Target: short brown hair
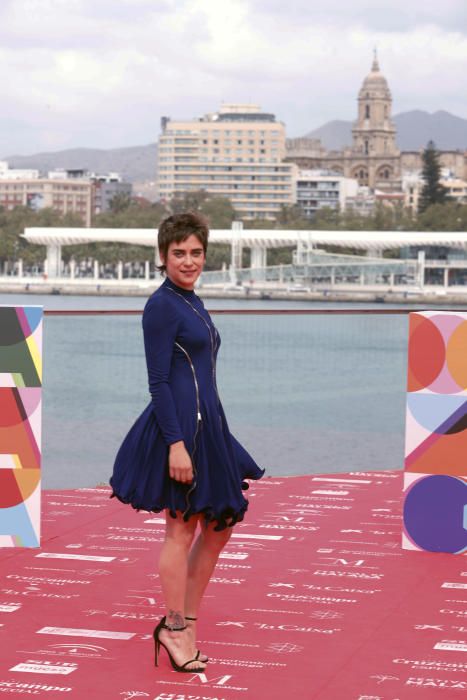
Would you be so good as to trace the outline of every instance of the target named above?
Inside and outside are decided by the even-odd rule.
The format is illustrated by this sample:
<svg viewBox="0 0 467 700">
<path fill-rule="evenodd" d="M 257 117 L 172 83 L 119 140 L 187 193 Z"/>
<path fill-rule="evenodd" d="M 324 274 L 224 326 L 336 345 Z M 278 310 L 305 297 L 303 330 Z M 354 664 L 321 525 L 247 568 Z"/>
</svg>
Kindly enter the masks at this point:
<svg viewBox="0 0 467 700">
<path fill-rule="evenodd" d="M 196 236 L 202 245 L 205 255 L 207 251 L 209 231 L 207 220 L 201 214 L 189 211 L 181 214 L 172 215 L 163 220 L 158 229 L 158 242 L 159 254 L 166 259 L 169 247 L 172 242 L 180 243 L 188 238 L 192 235 Z M 161 273 L 165 273 L 166 267 L 163 263 L 158 268 Z"/>
</svg>

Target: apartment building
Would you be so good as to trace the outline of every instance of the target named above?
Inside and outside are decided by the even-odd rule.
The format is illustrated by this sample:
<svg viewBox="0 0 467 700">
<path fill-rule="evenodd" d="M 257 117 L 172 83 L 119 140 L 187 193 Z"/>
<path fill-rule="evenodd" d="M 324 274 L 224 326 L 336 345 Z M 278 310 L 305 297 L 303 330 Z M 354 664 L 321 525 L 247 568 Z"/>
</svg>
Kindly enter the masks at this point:
<svg viewBox="0 0 467 700">
<path fill-rule="evenodd" d="M 19 179 L 9 180 L 0 178 L 0 206 L 11 210 L 17 206 L 25 206 L 35 210 L 46 208 L 51 208 L 63 214 L 70 213 L 79 214 L 85 226 L 91 226 L 92 182 L 79 182 L 72 180 L 52 180 L 44 178 L 28 179 Z"/>
<path fill-rule="evenodd" d="M 63 214 L 70 213 L 79 214 L 85 227 L 91 226 L 91 215 L 109 211 L 112 199 L 118 195 L 132 196 L 132 183 L 123 182 L 119 173 L 95 174 L 81 168 L 59 169 L 47 172 L 47 176 L 41 174 L 39 170 L 9 168 L 7 162 L 0 160 L 0 205 L 7 209 L 12 209 L 17 206 L 26 206 L 34 210 L 45 208 L 51 208 Z"/>
<path fill-rule="evenodd" d="M 246 219 L 262 218 L 274 219 L 282 205 L 293 205 L 295 164 L 282 162 L 285 156 L 285 125 L 275 120 L 275 115 L 262 112 L 258 105 L 244 104 L 224 104 L 217 113 L 208 114 L 198 120 L 174 121 L 166 117 L 161 120 L 162 132 L 159 140 L 157 178 L 157 197 L 165 202 L 178 192 L 204 190 L 209 193 L 229 198 L 241 218 Z"/>
<path fill-rule="evenodd" d="M 419 206 L 421 194 L 425 183 L 423 179 L 421 171 L 409 172 L 404 174 L 402 180 L 402 190 L 404 194 L 404 205 L 416 212 Z M 441 173 L 440 183 L 446 190 L 446 195 L 448 200 L 463 204 L 467 203 L 467 181 L 456 176 L 453 172 L 446 168 L 442 168 Z"/>
<path fill-rule="evenodd" d="M 359 185 L 356 179 L 345 177 L 338 173 L 332 172 L 325 170 L 315 170 L 299 170 L 296 177 L 296 201 L 307 217 L 312 218 L 318 210 L 325 207 L 341 211 L 345 209 L 347 197 L 356 197 Z"/>
<path fill-rule="evenodd" d="M 0 180 L 9 179 L 9 180 L 24 179 L 35 179 L 39 177 L 39 170 L 35 169 L 20 169 L 10 168 L 8 161 L 0 161 Z"/>
</svg>

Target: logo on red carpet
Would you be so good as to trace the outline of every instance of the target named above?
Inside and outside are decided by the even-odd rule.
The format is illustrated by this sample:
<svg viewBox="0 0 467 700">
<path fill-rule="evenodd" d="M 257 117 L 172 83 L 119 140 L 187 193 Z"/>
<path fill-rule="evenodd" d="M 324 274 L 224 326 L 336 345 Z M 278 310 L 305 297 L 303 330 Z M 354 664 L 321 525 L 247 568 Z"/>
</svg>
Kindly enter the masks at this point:
<svg viewBox="0 0 467 700">
<path fill-rule="evenodd" d="M 112 659 L 108 654 L 108 649 L 102 646 L 87 644 L 51 644 L 44 647 L 33 651 L 29 650 L 20 652 L 22 653 L 36 656 L 70 657 L 73 658 L 89 658 Z"/>
<path fill-rule="evenodd" d="M 458 671 L 467 672 L 467 663 L 431 660 L 420 659 L 412 660 L 414 659 L 397 658 L 392 660 L 394 664 L 398 664 L 405 665 L 417 670 L 444 671 L 454 672 Z"/>
<path fill-rule="evenodd" d="M 333 634 L 342 630 L 338 629 L 324 629 L 312 627 L 302 627 L 292 624 L 272 625 L 264 623 L 254 623 L 254 626 L 261 630 L 266 630 L 268 631 L 275 630 L 290 632 L 301 632 L 323 634 Z"/>
<path fill-rule="evenodd" d="M 43 552 L 36 555 L 35 554 L 36 558 L 60 559 L 71 560 L 95 561 L 98 562 L 110 562 L 115 560 L 115 557 L 98 556 L 88 555 L 82 555 L 67 553 L 57 553 Z"/>
<path fill-rule="evenodd" d="M 381 589 L 366 589 L 346 588 L 339 586 L 320 586 L 312 584 L 302 584 L 305 589 L 312 590 L 317 590 L 331 592 L 335 592 L 355 594 L 362 594 L 369 595 L 381 592 Z"/>
<path fill-rule="evenodd" d="M 77 644 L 57 644 L 48 646 L 52 649 L 51 654 L 64 655 L 68 655 L 76 657 L 80 657 L 93 658 L 97 657 L 102 658 L 108 650 L 104 647 L 95 645 Z"/>
<path fill-rule="evenodd" d="M 306 648 L 300 645 L 289 643 L 281 643 L 271 643 L 266 647 L 266 651 L 279 654 L 288 653 L 297 653 L 302 651 Z"/>
<path fill-rule="evenodd" d="M 214 697 L 203 695 L 203 696 L 188 694 L 190 695 L 186 695 L 182 693 L 161 693 L 152 699 L 154 700 L 226 700 L 226 699 L 217 695 Z"/>
<path fill-rule="evenodd" d="M 459 618 L 463 618 L 467 617 L 467 610 L 458 610 L 444 609 L 440 609 L 440 613 L 444 614 L 453 615 Z"/>
<path fill-rule="evenodd" d="M 182 685 L 192 687 L 198 685 L 212 689 L 229 690 L 244 691 L 248 691 L 247 687 L 234 686 L 230 684 L 233 675 L 228 675 L 208 676 L 204 673 L 195 673 L 191 676 L 177 682 L 177 685 Z M 169 700 L 173 698 L 175 700 L 224 700 L 216 696 L 214 699 L 204 695 L 200 696 L 190 694 L 186 696 L 182 694 L 161 693 L 158 697 L 164 700 Z M 174 684 L 170 681 L 166 681 L 161 679 L 157 681 L 160 684 Z"/>
<path fill-rule="evenodd" d="M 111 615 L 112 619 L 113 618 L 136 620 L 144 621 L 144 620 L 153 622 L 159 618 L 157 614 L 144 613 L 134 612 L 116 612 Z"/>
<path fill-rule="evenodd" d="M 234 626 L 242 628 L 244 628 L 246 624 L 245 622 L 235 621 L 223 621 L 215 623 L 218 626 Z"/>
<path fill-rule="evenodd" d="M 234 584 L 240 585 L 245 582 L 245 579 L 241 578 L 230 579 L 226 578 L 216 577 L 214 577 L 210 579 L 210 583 L 229 584 L 235 585 Z"/>
<path fill-rule="evenodd" d="M 61 599 L 70 599 L 80 597 L 80 594 L 69 594 L 47 593 L 42 592 L 36 587 L 29 586 L 29 588 L 23 591 L 19 591 L 12 589 L 2 589 L 1 593 L 8 595 L 20 596 L 38 598 Z"/>
<path fill-rule="evenodd" d="M 390 675 L 378 674 L 377 675 L 373 675 L 369 678 L 376 680 L 378 685 L 383 683 L 387 681 L 398 681 L 401 679 L 398 677 Z"/>
<path fill-rule="evenodd" d="M 355 572 L 348 571 L 328 570 L 318 569 L 313 572 L 312 575 L 317 576 L 329 577 L 346 578 L 350 578 L 364 580 L 380 580 L 384 577 L 384 573 L 377 573 Z"/>
<path fill-rule="evenodd" d="M 36 683 L 32 683 L 24 684 L 26 683 L 10 680 L 0 680 L 0 692 L 16 693 L 21 694 L 25 692 L 31 691 L 31 695 L 41 691 L 50 692 L 71 692 L 74 688 L 69 687 L 46 685 Z"/>
<path fill-rule="evenodd" d="M 13 612 L 21 608 L 22 603 L 18 602 L 2 602 L 4 603 L 0 603 L 0 612 Z"/>
<path fill-rule="evenodd" d="M 326 605 L 339 603 L 354 604 L 358 602 L 358 599 L 339 598 L 341 597 L 322 596 L 302 595 L 296 594 L 268 593 L 266 597 L 278 598 L 283 601 L 306 602 L 313 602 Z"/>
<path fill-rule="evenodd" d="M 89 576 L 101 576 L 110 575 L 112 572 L 108 570 L 104 569 L 85 569 L 81 572 Z"/>
<path fill-rule="evenodd" d="M 345 615 L 339 612 L 326 610 L 318 610 L 310 613 L 311 618 L 324 620 L 325 619 L 341 619 Z"/>
<path fill-rule="evenodd" d="M 48 627 L 44 627 L 36 631 L 37 634 L 59 635 L 64 636 L 74 636 L 111 639 L 120 640 L 131 640 L 135 635 L 135 633 L 88 629 L 76 628 Z"/>
<path fill-rule="evenodd" d="M 88 585 L 92 582 L 85 580 L 74 579 L 56 578 L 52 578 L 36 576 L 23 576 L 15 574 L 9 574 L 5 578 L 28 583 L 33 585 L 37 585 L 41 583 L 46 583 L 51 585 L 64 586 L 75 584 L 78 585 Z"/>
<path fill-rule="evenodd" d="M 436 643 L 433 648 L 436 650 L 451 651 L 458 651 L 467 652 L 467 642 L 463 640 L 443 640 Z"/>
<path fill-rule="evenodd" d="M 315 532 L 321 529 L 317 526 L 301 525 L 300 524 L 296 525 L 279 523 L 277 524 L 260 524 L 259 526 L 260 528 L 269 529 L 289 530 L 302 531 L 306 531 Z"/>
<path fill-rule="evenodd" d="M 456 680 L 418 677 L 409 677 L 404 685 L 428 688 L 435 688 L 455 690 L 467 690 L 467 681 Z"/>
<path fill-rule="evenodd" d="M 57 662 L 52 662 L 41 660 L 42 661 L 32 660 L 28 660 L 28 661 L 20 663 L 9 669 L 10 671 L 19 672 L 41 674 L 47 674 L 68 675 L 76 670 L 79 666 L 75 663 Z"/>
</svg>

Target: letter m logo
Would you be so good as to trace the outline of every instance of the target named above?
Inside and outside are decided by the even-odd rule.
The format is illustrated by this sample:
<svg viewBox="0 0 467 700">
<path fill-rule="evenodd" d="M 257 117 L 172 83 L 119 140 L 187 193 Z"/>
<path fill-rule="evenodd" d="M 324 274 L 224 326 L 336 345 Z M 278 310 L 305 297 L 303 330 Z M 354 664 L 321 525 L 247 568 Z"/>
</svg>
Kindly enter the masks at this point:
<svg viewBox="0 0 467 700">
<path fill-rule="evenodd" d="M 190 679 L 189 677 L 188 682 L 199 681 L 203 684 L 207 684 L 215 686 L 221 686 L 226 684 L 232 677 L 232 675 L 226 675 L 208 679 L 204 673 L 200 673 L 198 674 L 194 674 Z"/>
<path fill-rule="evenodd" d="M 344 566 L 361 566 L 363 565 L 365 560 L 352 560 L 354 561 L 338 558 L 332 560 L 332 565 L 337 566 L 341 565 Z"/>
</svg>

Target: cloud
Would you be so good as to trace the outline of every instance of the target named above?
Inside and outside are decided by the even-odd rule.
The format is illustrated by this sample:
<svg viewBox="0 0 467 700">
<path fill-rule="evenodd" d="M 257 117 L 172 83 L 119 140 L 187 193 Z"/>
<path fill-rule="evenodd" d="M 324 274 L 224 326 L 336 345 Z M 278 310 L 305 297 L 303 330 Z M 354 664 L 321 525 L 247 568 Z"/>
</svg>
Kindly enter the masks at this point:
<svg viewBox="0 0 467 700">
<path fill-rule="evenodd" d="M 435 25 L 444 29 L 467 32 L 467 6 L 464 0 L 410 0 L 353 0 L 347 3 L 340 0 L 328 0 L 324 3 L 319 0 L 290 0 L 285 7 L 282 0 L 255 0 L 251 4 L 256 14 L 264 20 L 268 18 L 282 25 L 292 24 L 340 27 L 349 29 L 359 27 L 370 32 L 407 32 L 426 25 Z"/>
<path fill-rule="evenodd" d="M 190 119 L 216 109 L 222 101 L 254 101 L 286 123 L 289 135 L 300 135 L 329 119 L 355 119 L 357 92 L 371 64 L 373 48 L 377 44 L 381 67 L 392 89 L 395 112 L 411 109 L 445 109 L 467 117 L 463 93 L 467 68 L 467 5 L 464 0 L 444 0 L 442 5 L 431 0 L 377 2 L 366 0 L 316 2 L 312 0 L 221 0 L 3 0 L 0 6 L 0 75 L 2 86 L 4 127 L 0 132 L 0 154 L 77 146 L 114 147 L 156 141 L 161 115 Z"/>
</svg>

